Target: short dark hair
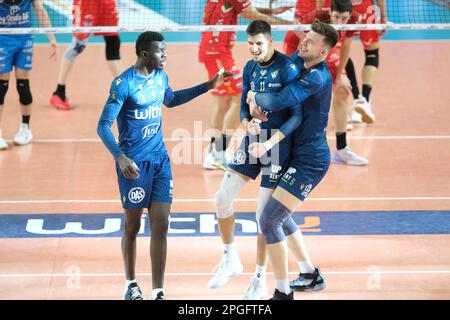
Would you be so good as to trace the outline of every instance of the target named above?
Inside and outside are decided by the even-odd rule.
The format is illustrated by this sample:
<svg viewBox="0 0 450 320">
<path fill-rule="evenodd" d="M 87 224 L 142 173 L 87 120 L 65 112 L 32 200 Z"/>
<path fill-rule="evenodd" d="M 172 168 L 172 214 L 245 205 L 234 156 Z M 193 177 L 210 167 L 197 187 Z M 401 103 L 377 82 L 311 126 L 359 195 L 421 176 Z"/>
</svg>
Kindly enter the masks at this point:
<svg viewBox="0 0 450 320">
<path fill-rule="evenodd" d="M 336 11 L 341 13 L 346 12 L 352 12 L 352 1 L 350 0 L 333 0 L 332 2 L 331 9 L 332 11 Z"/>
<path fill-rule="evenodd" d="M 316 19 L 312 24 L 311 26 L 311 30 L 315 32 L 320 34 L 325 37 L 324 42 L 331 48 L 335 47 L 338 41 L 339 37 L 338 33 L 332 25 L 326 23 L 320 22 L 320 21 Z"/>
<path fill-rule="evenodd" d="M 147 31 L 140 34 L 136 42 L 136 53 L 138 56 L 140 52 L 143 51 L 147 50 L 151 47 L 151 43 L 155 41 L 164 41 L 164 39 L 163 35 L 157 32 Z"/>
<path fill-rule="evenodd" d="M 262 20 L 255 20 L 250 23 L 246 29 L 247 34 L 252 36 L 263 33 L 264 34 L 271 35 L 271 28 L 270 24 Z"/>
</svg>

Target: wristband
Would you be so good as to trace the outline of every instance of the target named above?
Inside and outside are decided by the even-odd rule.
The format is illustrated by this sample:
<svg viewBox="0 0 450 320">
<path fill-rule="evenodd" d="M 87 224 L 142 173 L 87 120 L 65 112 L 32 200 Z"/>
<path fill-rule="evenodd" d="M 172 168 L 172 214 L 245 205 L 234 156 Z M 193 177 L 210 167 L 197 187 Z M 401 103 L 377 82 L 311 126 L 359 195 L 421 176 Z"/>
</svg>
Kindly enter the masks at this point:
<svg viewBox="0 0 450 320">
<path fill-rule="evenodd" d="M 273 146 L 273 142 L 272 144 L 270 140 L 268 140 L 264 142 L 263 145 L 267 151 L 271 149 Z"/>
</svg>

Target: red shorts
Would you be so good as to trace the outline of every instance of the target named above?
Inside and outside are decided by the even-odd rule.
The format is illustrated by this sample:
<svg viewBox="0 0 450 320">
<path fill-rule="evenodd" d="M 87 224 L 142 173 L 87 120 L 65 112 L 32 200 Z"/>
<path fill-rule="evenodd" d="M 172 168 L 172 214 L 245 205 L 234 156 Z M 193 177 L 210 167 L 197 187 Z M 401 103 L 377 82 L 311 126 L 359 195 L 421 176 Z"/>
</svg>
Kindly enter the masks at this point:
<svg viewBox="0 0 450 320">
<path fill-rule="evenodd" d="M 360 5 L 355 6 L 353 11 L 358 15 L 360 19 L 361 19 L 359 23 L 364 24 L 377 24 L 377 17 L 375 7 L 373 4 L 367 3 L 367 1 L 363 1 L 365 2 Z M 379 41 L 381 32 L 377 30 L 363 30 L 356 33 L 359 37 L 364 47 L 366 48 Z"/>
<path fill-rule="evenodd" d="M 239 69 L 236 65 L 231 53 L 231 48 L 222 46 L 219 51 L 221 52 L 216 51 L 212 52 L 207 50 L 201 45 L 199 52 L 199 61 L 205 64 L 208 74 L 209 79 L 213 78 L 213 77 L 222 67 L 228 71 L 232 71 L 233 76 L 227 81 L 219 87 L 210 91 L 212 95 L 223 96 L 234 96 L 242 93 L 242 76 Z"/>
<path fill-rule="evenodd" d="M 118 22 L 119 18 L 115 2 L 114 0 L 100 0 L 96 1 L 86 0 L 74 0 L 73 11 L 73 25 L 76 27 L 107 26 L 118 26 Z M 87 39 L 90 35 L 87 33 L 74 33 L 74 37 L 81 40 Z M 94 33 L 95 36 L 114 36 L 118 34 L 116 31 L 111 33 Z"/>
</svg>

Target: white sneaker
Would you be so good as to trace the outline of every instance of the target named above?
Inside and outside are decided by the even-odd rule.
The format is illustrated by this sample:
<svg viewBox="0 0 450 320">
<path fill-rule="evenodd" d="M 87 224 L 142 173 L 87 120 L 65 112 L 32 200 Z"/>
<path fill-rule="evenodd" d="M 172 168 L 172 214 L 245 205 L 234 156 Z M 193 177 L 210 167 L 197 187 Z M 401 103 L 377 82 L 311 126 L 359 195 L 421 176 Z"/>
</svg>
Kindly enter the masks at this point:
<svg viewBox="0 0 450 320">
<path fill-rule="evenodd" d="M 347 124 L 346 126 L 346 130 L 349 131 L 353 130 L 354 126 L 353 124 L 350 116 L 348 116 Z"/>
<path fill-rule="evenodd" d="M 31 142 L 31 141 L 33 137 L 31 131 L 31 130 L 27 124 L 22 123 L 20 127 L 19 131 L 15 136 L 13 142 L 18 145 L 25 145 Z"/>
<path fill-rule="evenodd" d="M 253 277 L 248 288 L 244 297 L 244 300 L 261 300 L 265 299 L 266 295 L 267 295 L 268 291 L 266 284 L 265 279 L 261 279 L 256 277 Z"/>
<path fill-rule="evenodd" d="M 208 151 L 208 153 L 204 159 L 203 164 L 204 169 L 213 170 L 217 168 L 214 165 L 215 159 L 214 155 L 215 151 L 212 147 L 209 153 Z"/>
<path fill-rule="evenodd" d="M 0 150 L 4 150 L 8 149 L 8 145 L 6 141 L 2 138 L 2 132 L 0 128 Z"/>
<path fill-rule="evenodd" d="M 220 263 L 216 266 L 215 270 L 216 274 L 209 280 L 208 285 L 209 288 L 217 288 L 221 287 L 227 283 L 231 278 L 236 276 L 243 272 L 243 266 L 238 256 L 236 255 L 232 256 L 228 255 L 223 255 Z"/>
<path fill-rule="evenodd" d="M 366 165 L 368 164 L 368 160 L 364 157 L 360 156 L 354 152 L 347 146 L 346 148 L 339 150 L 336 151 L 333 158 L 333 162 L 336 163 L 343 163 L 349 165 L 361 166 Z"/>
<path fill-rule="evenodd" d="M 354 109 L 350 118 L 350 121 L 353 123 L 359 124 L 362 123 L 362 118 L 361 114 L 357 112 Z M 359 101 L 357 100 L 355 100 L 355 105 L 356 103 L 356 101 Z M 356 105 L 354 106 L 356 107 Z"/>
<path fill-rule="evenodd" d="M 362 115 L 362 121 L 366 123 L 371 124 L 375 122 L 375 115 L 372 113 L 371 108 L 371 104 L 362 96 L 360 96 L 356 102 L 355 105 L 355 111 Z"/>
</svg>

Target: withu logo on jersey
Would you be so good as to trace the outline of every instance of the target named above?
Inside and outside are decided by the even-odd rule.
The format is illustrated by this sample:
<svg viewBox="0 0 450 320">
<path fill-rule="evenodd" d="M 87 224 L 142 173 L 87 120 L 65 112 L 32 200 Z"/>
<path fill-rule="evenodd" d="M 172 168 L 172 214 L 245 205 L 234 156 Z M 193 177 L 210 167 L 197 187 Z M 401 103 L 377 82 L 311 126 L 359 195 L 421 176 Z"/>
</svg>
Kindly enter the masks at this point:
<svg viewBox="0 0 450 320">
<path fill-rule="evenodd" d="M 143 139 L 153 136 L 158 132 L 160 125 L 160 123 L 152 123 L 142 128 L 141 132 L 143 136 Z"/>
<path fill-rule="evenodd" d="M 159 106 L 151 106 L 148 108 L 143 110 L 137 109 L 133 110 L 135 111 L 134 118 L 140 120 L 153 119 L 161 117 L 161 107 Z"/>
<path fill-rule="evenodd" d="M 128 200 L 134 204 L 139 203 L 145 198 L 145 192 L 142 188 L 138 187 L 135 187 L 131 189 L 128 194 Z"/>
</svg>

